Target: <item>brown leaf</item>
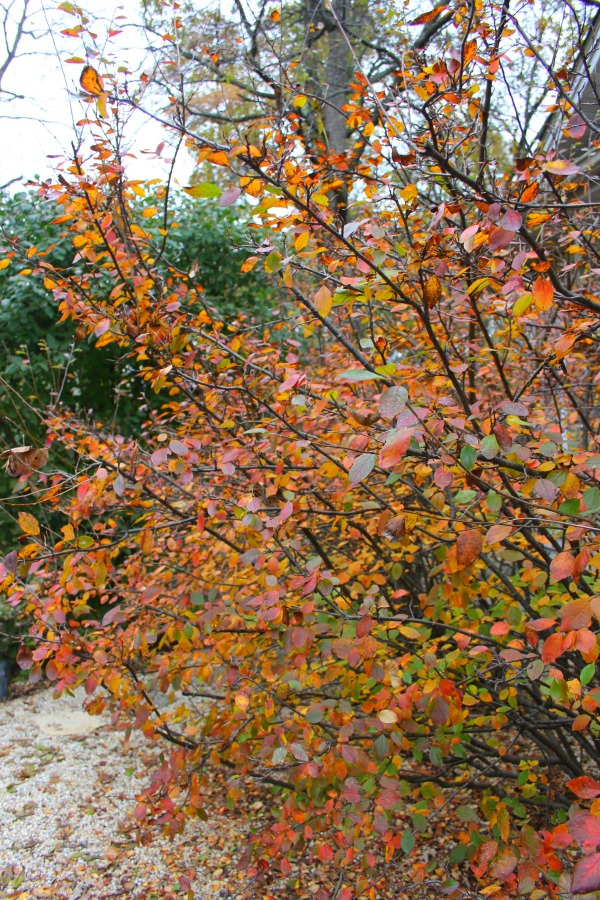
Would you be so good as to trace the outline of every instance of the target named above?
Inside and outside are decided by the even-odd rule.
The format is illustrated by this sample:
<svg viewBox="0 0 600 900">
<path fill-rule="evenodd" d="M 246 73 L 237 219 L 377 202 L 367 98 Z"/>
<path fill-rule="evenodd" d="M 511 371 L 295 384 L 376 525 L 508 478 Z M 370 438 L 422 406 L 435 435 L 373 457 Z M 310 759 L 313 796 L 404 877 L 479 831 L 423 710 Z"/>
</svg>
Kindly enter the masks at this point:
<svg viewBox="0 0 600 900">
<path fill-rule="evenodd" d="M 405 516 L 401 515 L 393 518 L 387 523 L 382 535 L 388 540 L 392 542 L 396 542 L 402 540 L 405 535 Z"/>
<path fill-rule="evenodd" d="M 18 477 L 19 476 L 31 474 L 33 471 L 41 469 L 48 461 L 48 450 L 45 448 L 34 448 L 30 446 L 20 446 L 22 447 L 13 448 L 2 453 L 0 458 L 6 458 L 5 468 L 9 475 Z"/>
</svg>

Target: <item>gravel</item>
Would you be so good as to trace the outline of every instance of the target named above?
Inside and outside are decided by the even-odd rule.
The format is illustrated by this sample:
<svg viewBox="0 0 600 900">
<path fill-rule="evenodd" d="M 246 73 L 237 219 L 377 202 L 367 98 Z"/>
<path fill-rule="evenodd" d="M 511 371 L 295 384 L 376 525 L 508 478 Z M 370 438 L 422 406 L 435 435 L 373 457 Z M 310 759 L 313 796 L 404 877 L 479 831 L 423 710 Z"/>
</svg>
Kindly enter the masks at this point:
<svg viewBox="0 0 600 900">
<path fill-rule="evenodd" d="M 0 705 L 0 897 L 34 898 L 51 896 L 52 900 L 105 900 L 112 897 L 127 900 L 177 897 L 179 876 L 190 876 L 193 898 L 218 897 L 223 882 L 215 881 L 214 863 L 206 868 L 203 862 L 214 853 L 218 824 L 197 820 L 172 841 L 161 836 L 147 847 L 135 843 L 135 830 L 131 816 L 135 801 L 159 755 L 162 746 L 151 744 L 137 731 L 128 741 L 112 728 L 107 715 L 90 717 L 81 709 L 83 696 L 54 698 L 50 690 L 40 690 L 32 694 L 17 696 Z M 179 898 L 190 896 L 181 890 Z"/>
</svg>

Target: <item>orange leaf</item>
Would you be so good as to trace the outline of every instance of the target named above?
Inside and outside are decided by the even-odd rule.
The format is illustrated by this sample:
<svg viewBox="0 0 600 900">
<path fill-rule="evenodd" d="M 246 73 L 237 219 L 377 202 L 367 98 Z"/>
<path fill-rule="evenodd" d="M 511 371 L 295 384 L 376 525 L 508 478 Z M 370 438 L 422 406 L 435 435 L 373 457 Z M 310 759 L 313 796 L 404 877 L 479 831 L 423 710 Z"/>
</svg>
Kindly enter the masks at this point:
<svg viewBox="0 0 600 900">
<path fill-rule="evenodd" d="M 434 308 L 441 297 L 442 290 L 440 281 L 435 275 L 431 275 L 424 283 L 423 288 L 423 297 L 428 308 Z"/>
<path fill-rule="evenodd" d="M 561 656 L 563 652 L 563 636 L 559 633 L 554 633 L 545 640 L 541 652 L 541 658 L 544 663 L 553 662 Z"/>
<path fill-rule="evenodd" d="M 584 628 L 588 628 L 592 620 L 592 613 L 590 601 L 588 598 L 572 600 L 564 606 L 561 615 L 561 630 L 562 632 Z"/>
<path fill-rule="evenodd" d="M 471 529 L 460 533 L 457 540 L 456 551 L 457 564 L 459 569 L 464 569 L 475 561 L 481 553 L 482 549 L 482 538 L 480 532 L 476 529 Z"/>
<path fill-rule="evenodd" d="M 401 460 L 409 446 L 413 433 L 413 429 L 405 428 L 401 428 L 394 434 L 381 451 L 379 457 L 379 465 L 383 468 L 389 468 L 395 465 Z"/>
<path fill-rule="evenodd" d="M 550 309 L 552 305 L 554 294 L 554 289 L 549 279 L 539 276 L 533 284 L 532 291 L 536 307 L 542 311 Z"/>
<path fill-rule="evenodd" d="M 564 551 L 556 555 L 550 565 L 550 572 L 554 581 L 560 581 L 569 577 L 573 572 L 575 565 L 575 560 L 572 554 L 568 551 Z"/>
<path fill-rule="evenodd" d="M 90 65 L 86 65 L 82 71 L 80 78 L 80 86 L 88 93 L 97 96 L 104 92 L 104 83 L 102 78 L 96 70 Z"/>
</svg>

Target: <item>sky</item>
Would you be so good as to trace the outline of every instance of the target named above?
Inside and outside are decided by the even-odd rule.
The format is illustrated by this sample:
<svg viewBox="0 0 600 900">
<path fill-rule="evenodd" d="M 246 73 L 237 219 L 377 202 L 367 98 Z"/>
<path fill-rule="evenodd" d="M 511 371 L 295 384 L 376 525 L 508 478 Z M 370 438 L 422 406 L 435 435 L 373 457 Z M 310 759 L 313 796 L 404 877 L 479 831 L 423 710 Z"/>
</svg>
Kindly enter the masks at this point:
<svg viewBox="0 0 600 900">
<path fill-rule="evenodd" d="M 88 105 L 82 98 L 78 80 L 84 64 L 66 62 L 71 57 L 86 58 L 92 38 L 69 37 L 61 33 L 63 29 L 76 26 L 79 20 L 58 7 L 58 0 L 30 0 L 29 31 L 19 44 L 19 56 L 10 63 L 2 83 L 4 93 L 0 93 L 0 186 L 16 178 L 9 190 L 19 190 L 26 181 L 49 178 L 83 132 L 75 124 L 85 117 Z M 127 65 L 134 78 L 150 67 L 151 60 L 139 22 L 139 0 L 124 0 L 119 4 L 110 0 L 85 0 L 84 8 L 97 32 L 97 45 L 105 56 L 113 56 L 119 66 Z M 150 154 L 165 137 L 163 129 L 139 112 L 134 112 L 126 130 L 128 135 L 133 135 L 128 173 L 131 178 L 150 178 L 163 176 L 168 165 L 166 161 L 153 159 Z M 183 150 L 175 173 L 181 184 L 187 184 L 193 168 L 192 158 Z M 109 28 L 122 29 L 121 33 L 106 40 Z M 22 0 L 13 0 L 13 9 L 16 14 L 22 6 Z M 0 41 L 0 66 L 6 55 Z M 86 138 L 88 146 L 93 140 L 87 129 Z M 168 147 L 162 154 L 169 159 Z M 101 72 L 103 66 L 94 63 Z"/>
</svg>

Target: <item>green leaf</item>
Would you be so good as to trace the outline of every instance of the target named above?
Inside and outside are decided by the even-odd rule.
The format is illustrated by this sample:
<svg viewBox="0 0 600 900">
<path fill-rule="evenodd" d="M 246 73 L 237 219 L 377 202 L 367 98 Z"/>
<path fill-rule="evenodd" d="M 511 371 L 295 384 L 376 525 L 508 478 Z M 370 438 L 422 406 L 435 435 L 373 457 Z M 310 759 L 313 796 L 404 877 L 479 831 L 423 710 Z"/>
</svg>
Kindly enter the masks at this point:
<svg viewBox="0 0 600 900">
<path fill-rule="evenodd" d="M 365 479 L 370 474 L 374 467 L 376 462 L 376 454 L 364 453 L 357 457 L 353 463 L 349 471 L 349 480 L 351 485 L 356 485 Z"/>
<path fill-rule="evenodd" d="M 473 447 L 467 444 L 465 444 L 461 450 L 460 455 L 460 461 L 467 471 L 472 471 L 478 456 L 477 450 Z"/>
<path fill-rule="evenodd" d="M 266 257 L 264 264 L 265 269 L 268 273 L 272 274 L 278 272 L 282 267 L 282 258 L 278 252 L 274 250 Z"/>
<path fill-rule="evenodd" d="M 497 512 L 501 510 L 502 504 L 502 499 L 500 495 L 492 490 L 488 492 L 486 498 L 486 502 L 489 508 L 493 512 Z"/>
<path fill-rule="evenodd" d="M 382 380 L 383 376 L 365 369 L 350 369 L 338 374 L 335 379 L 338 381 L 359 382 L 377 380 Z"/>
<path fill-rule="evenodd" d="M 481 455 L 486 459 L 491 459 L 499 453 L 500 448 L 495 435 L 491 434 L 492 435 L 487 435 L 481 440 L 480 449 Z"/>
<path fill-rule="evenodd" d="M 580 676 L 580 681 L 582 685 L 587 685 L 593 678 L 595 674 L 595 666 L 592 662 L 584 667 L 581 671 Z"/>
<path fill-rule="evenodd" d="M 404 853 L 409 854 L 414 849 L 415 845 L 415 838 L 413 832 L 408 829 L 404 831 L 401 841 L 401 847 Z"/>
<path fill-rule="evenodd" d="M 279 747 L 275 749 L 273 754 L 272 759 L 273 764 L 278 765 L 282 764 L 286 758 L 287 754 L 287 747 Z"/>
<path fill-rule="evenodd" d="M 560 504 L 558 511 L 563 515 L 567 516 L 578 515 L 580 508 L 580 502 L 578 498 L 573 498 L 567 500 Z"/>
<path fill-rule="evenodd" d="M 600 489 L 594 486 L 589 488 L 583 492 L 583 500 L 589 512 L 596 512 L 600 511 Z"/>
<path fill-rule="evenodd" d="M 218 185 L 210 183 L 203 183 L 190 186 L 184 188 L 184 191 L 195 199 L 211 199 L 220 197 L 222 193 L 221 189 Z"/>
<path fill-rule="evenodd" d="M 454 500 L 455 503 L 460 505 L 467 504 L 471 503 L 477 496 L 477 492 L 469 489 L 465 489 L 460 491 L 455 495 Z"/>
</svg>

